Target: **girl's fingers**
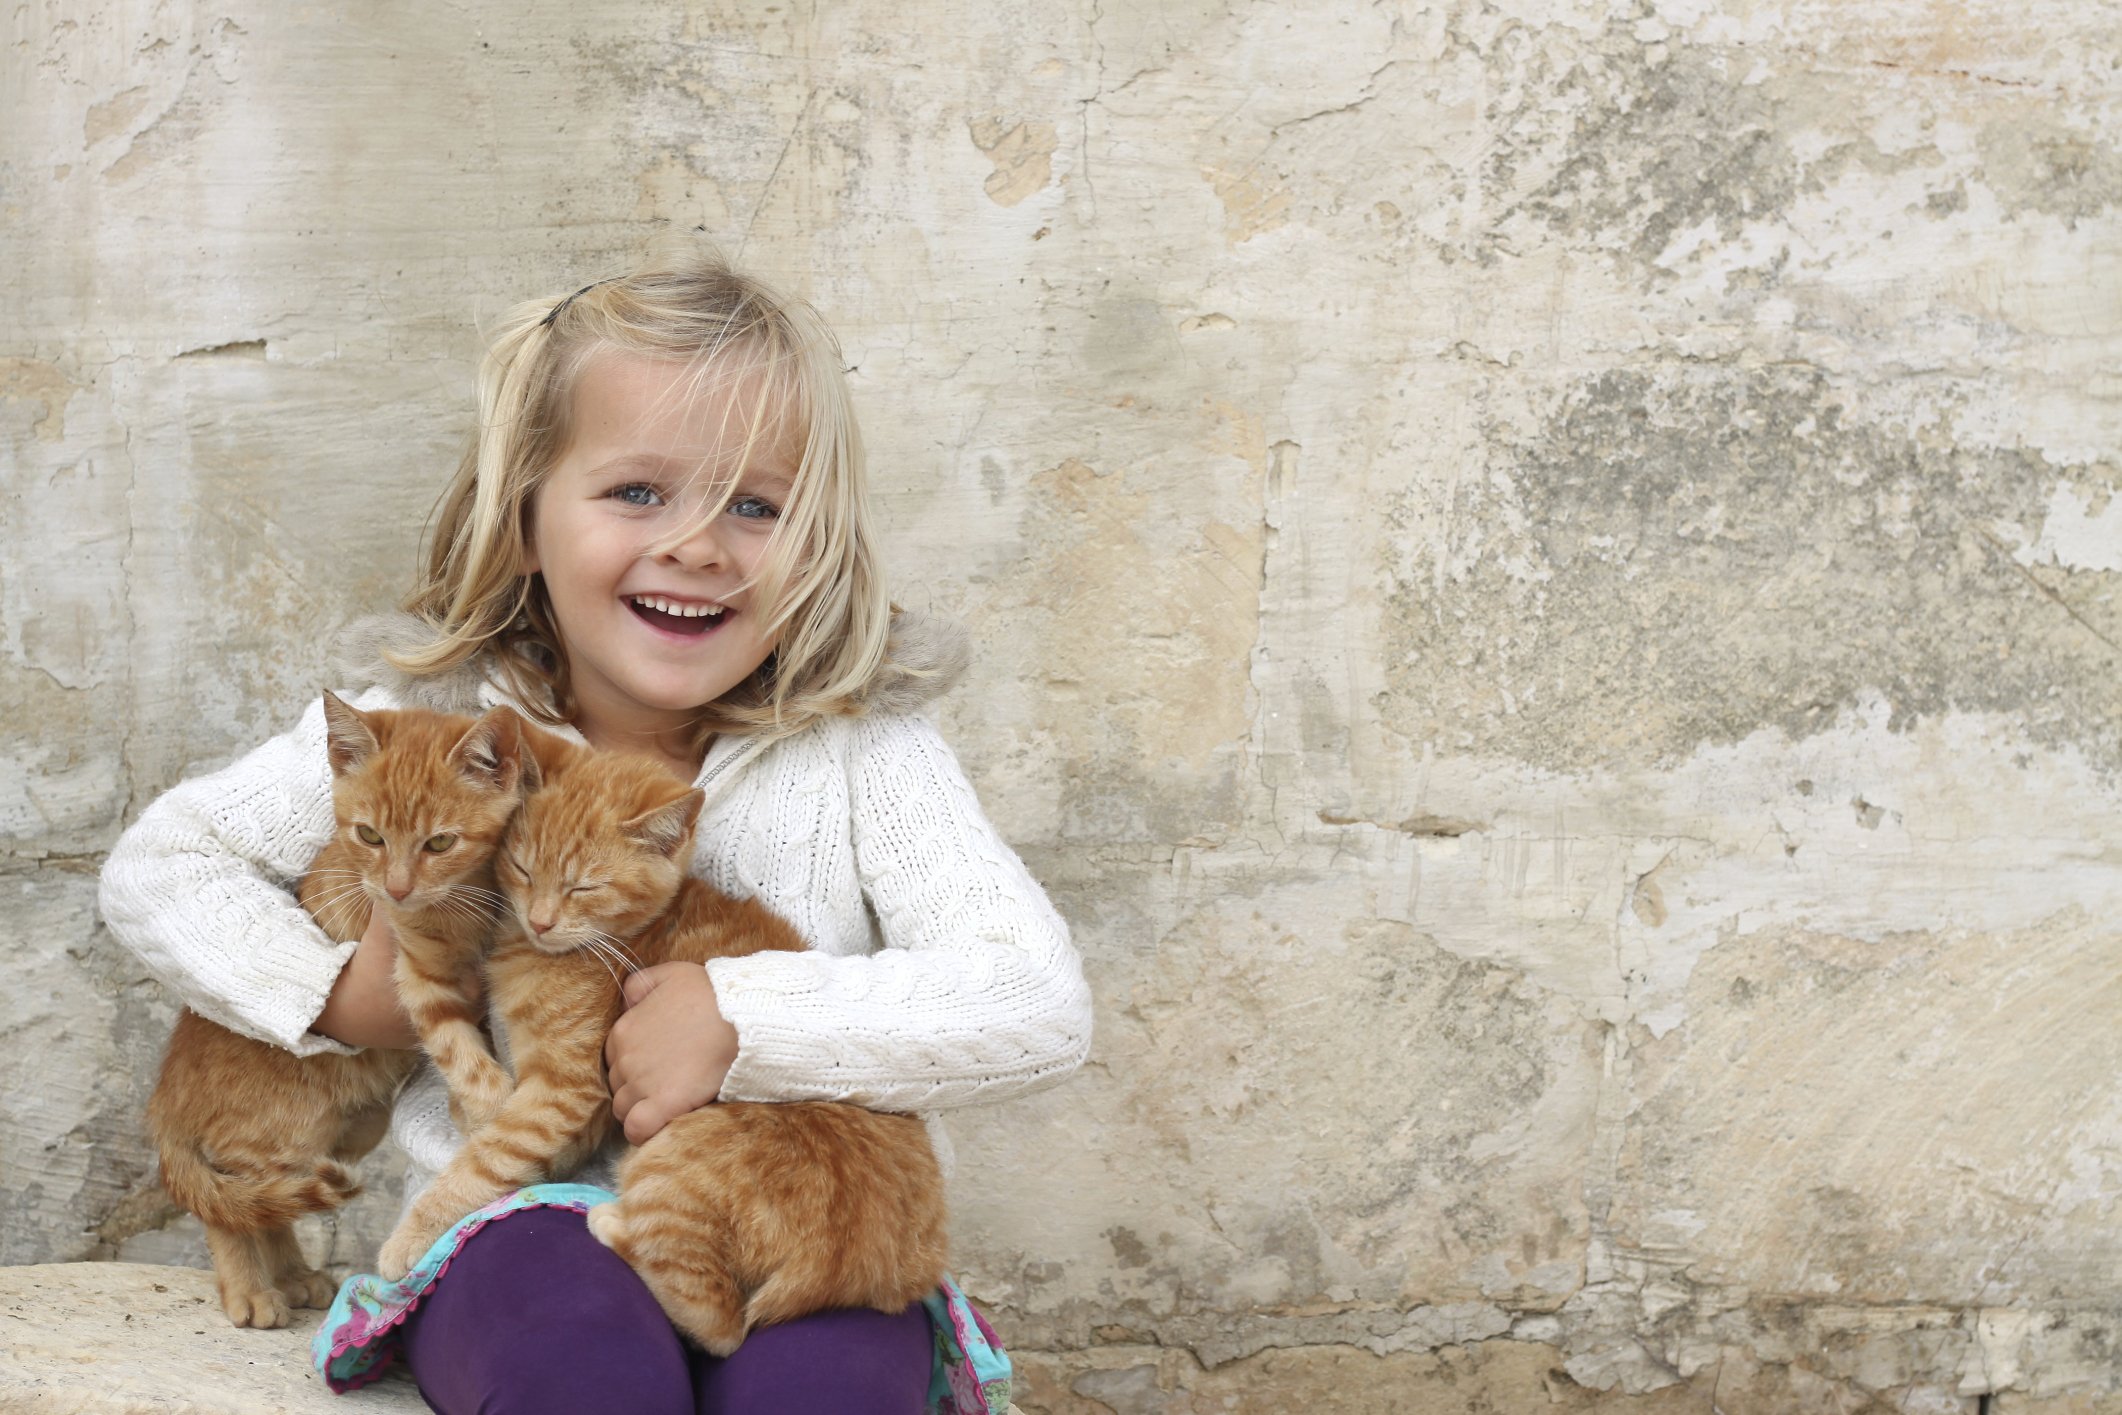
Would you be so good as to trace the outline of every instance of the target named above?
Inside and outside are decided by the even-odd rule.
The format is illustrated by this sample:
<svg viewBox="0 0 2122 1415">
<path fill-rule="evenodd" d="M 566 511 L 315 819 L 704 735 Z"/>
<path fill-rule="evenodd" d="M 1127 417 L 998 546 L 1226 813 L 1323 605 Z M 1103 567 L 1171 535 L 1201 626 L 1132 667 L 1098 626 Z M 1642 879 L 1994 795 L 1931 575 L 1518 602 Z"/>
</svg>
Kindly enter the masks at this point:
<svg viewBox="0 0 2122 1415">
<path fill-rule="evenodd" d="M 655 1135 L 667 1124 L 670 1117 L 661 1105 L 653 1101 L 645 1101 L 632 1107 L 621 1121 L 627 1140 L 636 1145 L 644 1143 Z"/>
<path fill-rule="evenodd" d="M 626 1084 L 613 1094 L 612 1106 L 615 1117 L 624 1125 L 629 1113 L 642 1101 L 642 1093 L 638 1087 Z"/>
<path fill-rule="evenodd" d="M 629 1008 L 637 1005 L 661 984 L 660 972 L 675 965 L 662 964 L 635 972 L 627 977 L 622 990 L 625 1003 Z"/>
</svg>

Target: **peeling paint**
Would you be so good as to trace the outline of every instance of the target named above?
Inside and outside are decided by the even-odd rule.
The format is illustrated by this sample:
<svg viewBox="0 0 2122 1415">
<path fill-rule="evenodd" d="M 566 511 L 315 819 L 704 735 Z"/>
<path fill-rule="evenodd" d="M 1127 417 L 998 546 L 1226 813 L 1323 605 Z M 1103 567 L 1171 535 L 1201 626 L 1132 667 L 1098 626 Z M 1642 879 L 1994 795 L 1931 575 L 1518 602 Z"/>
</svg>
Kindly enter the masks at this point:
<svg viewBox="0 0 2122 1415">
<path fill-rule="evenodd" d="M 1203 177 L 1209 182 L 1225 211 L 1226 238 L 1231 245 L 1237 245 L 1284 225 L 1292 205 L 1292 198 L 1288 192 L 1276 186 L 1269 177 L 1249 169 L 1240 170 L 1212 167 L 1203 170 Z"/>
<path fill-rule="evenodd" d="M 0 401 L 30 405 L 34 410 L 29 429 L 41 442 L 58 443 L 65 438 L 65 406 L 78 389 L 58 367 L 29 359 L 0 358 Z"/>
<path fill-rule="evenodd" d="M 1046 122 L 1020 122 L 1006 127 L 1003 118 L 987 118 L 970 121 L 969 130 L 974 146 L 994 162 L 994 170 L 984 182 L 984 191 L 998 206 L 1013 206 L 1047 186 L 1051 178 L 1052 160 L 1057 140 L 1056 126 Z"/>
<path fill-rule="evenodd" d="M 2085 491 L 2069 482 L 2061 482 L 2052 491 L 2037 537 L 2014 552 L 2013 557 L 2021 566 L 2051 565 L 2074 571 L 2122 572 L 2122 500 L 2110 486 L 2100 485 Z"/>
</svg>

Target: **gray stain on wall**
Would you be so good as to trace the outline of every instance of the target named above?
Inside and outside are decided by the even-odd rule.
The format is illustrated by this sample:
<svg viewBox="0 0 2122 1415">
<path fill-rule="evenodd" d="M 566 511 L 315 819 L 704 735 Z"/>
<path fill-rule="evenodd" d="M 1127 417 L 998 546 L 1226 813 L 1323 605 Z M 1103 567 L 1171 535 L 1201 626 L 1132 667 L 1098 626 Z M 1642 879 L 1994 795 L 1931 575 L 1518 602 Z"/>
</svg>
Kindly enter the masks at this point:
<svg viewBox="0 0 2122 1415">
<path fill-rule="evenodd" d="M 2122 621 L 2078 584 L 2048 585 L 2054 573 L 2016 563 L 2006 527 L 2038 527 L 2058 472 L 2036 453 L 1957 446 L 1946 433 L 1910 434 L 1856 423 L 1821 373 L 1800 367 L 1683 366 L 1598 373 L 1564 390 L 1536 429 L 1489 428 L 1495 476 L 1475 517 L 1498 543 L 1465 574 L 1437 586 L 1422 563 L 1392 593 L 1387 721 L 1411 738 L 1563 768 L 1661 762 L 1771 726 L 1798 740 L 1875 694 L 1885 697 L 1898 729 L 1952 709 L 2014 713 L 2037 742 L 2075 744 L 2109 773 L 2122 771 L 2122 703 L 2112 690 Z M 1493 516 L 1523 528 L 1499 535 Z"/>
</svg>

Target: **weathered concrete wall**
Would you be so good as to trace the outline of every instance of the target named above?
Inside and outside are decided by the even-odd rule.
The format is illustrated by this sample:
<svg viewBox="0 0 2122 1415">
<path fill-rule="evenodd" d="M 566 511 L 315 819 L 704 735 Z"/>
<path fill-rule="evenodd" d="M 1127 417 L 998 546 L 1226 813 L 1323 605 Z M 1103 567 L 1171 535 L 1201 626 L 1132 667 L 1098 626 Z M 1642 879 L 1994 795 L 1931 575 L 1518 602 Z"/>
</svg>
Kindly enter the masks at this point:
<svg viewBox="0 0 2122 1415">
<path fill-rule="evenodd" d="M 168 1004 L 93 921 L 94 865 L 142 801 L 286 722 L 322 681 L 324 630 L 405 585 L 417 529 L 463 432 L 476 317 L 615 269 L 658 226 L 701 227 L 818 302 L 847 339 L 903 601 L 962 615 L 983 652 L 944 716 L 991 809 L 1075 922 L 1100 999 L 1097 1057 L 1073 1086 L 960 1124 L 959 1264 L 1025 1355 L 1028 1410 L 1974 1411 L 2120 1410 L 2122 944 L 2121 441 L 2122 7 L 2111 0 L 1318 3 L 363 6 L 28 4 L 0 46 L 0 411 L 9 460 L 0 520 L 0 818 L 11 986 L 0 997 L 0 1261 L 116 1250 L 94 1231 L 148 1170 L 135 1119 Z M 183 1254 L 177 1229 L 130 1239 L 129 1256 Z M 356 1252 L 387 1195 L 335 1241 Z"/>
</svg>

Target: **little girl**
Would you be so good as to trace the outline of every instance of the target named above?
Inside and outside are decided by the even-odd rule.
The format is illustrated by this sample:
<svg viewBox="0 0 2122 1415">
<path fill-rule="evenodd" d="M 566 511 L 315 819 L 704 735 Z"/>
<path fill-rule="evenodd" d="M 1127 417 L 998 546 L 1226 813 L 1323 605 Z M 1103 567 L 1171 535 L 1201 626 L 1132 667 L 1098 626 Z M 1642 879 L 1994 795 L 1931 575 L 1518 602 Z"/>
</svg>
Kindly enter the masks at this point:
<svg viewBox="0 0 2122 1415">
<path fill-rule="evenodd" d="M 948 747 L 915 708 L 947 687 L 963 659 L 956 637 L 890 607 L 874 558 L 860 444 L 836 341 L 812 312 L 712 259 L 692 258 L 516 308 L 503 323 L 480 371 L 478 433 L 442 503 L 423 581 L 398 619 L 370 627 L 357 707 L 419 705 L 473 713 L 502 702 L 595 746 L 651 753 L 706 792 L 692 871 L 727 893 L 757 897 L 795 924 L 811 951 L 662 966 L 635 975 L 606 1050 L 615 1112 L 634 1143 L 707 1102 L 831 1100 L 923 1114 L 1025 1094 L 1061 1080 L 1085 1058 L 1091 1012 L 1078 958 L 1046 897 L 986 819 Z M 919 1411 L 927 1390 L 932 1345 L 925 1312 L 833 1311 L 756 1332 L 726 1361 L 685 1348 L 642 1283 L 566 1209 L 524 1209 L 474 1232 L 410 1320 L 404 1351 L 425 1398 L 439 1412 Z M 188 1006 L 230 1028 L 298 1052 L 417 1044 L 390 982 L 393 940 L 380 922 L 356 946 L 329 943 L 288 892 L 334 826 L 321 700 L 289 731 L 221 771 L 181 784 L 153 803 L 113 849 L 102 879 L 107 924 Z M 427 1068 L 398 1101 L 391 1132 L 408 1157 L 408 1203 L 461 1146 L 439 1077 Z"/>
</svg>

